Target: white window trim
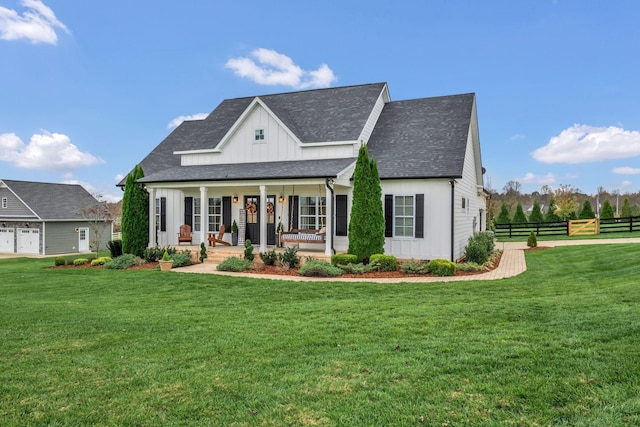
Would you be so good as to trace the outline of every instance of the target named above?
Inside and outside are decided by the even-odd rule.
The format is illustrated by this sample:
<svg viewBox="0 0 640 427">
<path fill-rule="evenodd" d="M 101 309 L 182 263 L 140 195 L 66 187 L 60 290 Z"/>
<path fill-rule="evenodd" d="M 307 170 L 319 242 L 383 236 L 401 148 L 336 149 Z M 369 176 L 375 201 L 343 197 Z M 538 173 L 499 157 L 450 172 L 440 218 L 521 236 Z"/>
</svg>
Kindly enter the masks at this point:
<svg viewBox="0 0 640 427">
<path fill-rule="evenodd" d="M 265 128 L 256 128 L 254 134 L 254 143 L 262 143 L 266 142 L 266 133 L 264 129 Z"/>
<path fill-rule="evenodd" d="M 161 206 L 161 199 L 156 197 L 155 202 L 155 228 L 158 232 L 160 230 L 160 226 Z"/>
<path fill-rule="evenodd" d="M 1 200 L 2 206 L 3 210 L 4 209 L 8 208 L 8 201 L 7 197 L 2 197 L 2 202 Z"/>
<path fill-rule="evenodd" d="M 192 217 L 193 215 L 193 232 L 200 231 L 202 224 L 202 205 L 201 201 L 199 197 L 194 197 L 193 200 Z M 197 207 L 198 213 L 196 210 Z"/>
<path fill-rule="evenodd" d="M 393 239 L 415 239 L 416 227 L 416 199 L 415 194 L 393 194 Z M 411 216 L 412 222 L 412 235 L 408 236 L 403 235 L 401 236 L 396 234 L 396 221 L 398 216 L 396 214 L 396 201 L 397 197 L 409 197 L 412 199 L 412 203 L 413 211 Z M 410 218 L 407 216 L 400 216 L 404 218 Z"/>
<path fill-rule="evenodd" d="M 220 227 L 222 224 L 222 208 L 223 210 L 222 201 L 222 197 L 208 197 L 207 208 L 207 223 L 209 232 L 218 232 Z M 219 214 L 213 213 L 215 214 L 209 213 L 212 206 L 211 201 L 213 200 L 217 200 L 219 204 L 219 208 L 220 210 Z M 219 217 L 219 221 L 217 223 L 217 227 L 215 227 L 215 221 L 211 220 L 216 218 L 214 217 Z M 213 223 L 214 227 L 211 227 Z"/>
<path fill-rule="evenodd" d="M 314 217 L 315 227 L 312 229 L 320 229 L 326 226 L 326 196 L 299 195 L 298 210 L 298 222 L 300 229 L 303 229 L 302 222 L 302 217 Z M 315 215 L 303 215 L 302 212 L 303 205 L 301 199 L 304 198 L 315 198 Z M 321 206 L 324 210 L 324 216 L 321 212 Z M 320 200 L 325 199 L 324 203 Z"/>
</svg>

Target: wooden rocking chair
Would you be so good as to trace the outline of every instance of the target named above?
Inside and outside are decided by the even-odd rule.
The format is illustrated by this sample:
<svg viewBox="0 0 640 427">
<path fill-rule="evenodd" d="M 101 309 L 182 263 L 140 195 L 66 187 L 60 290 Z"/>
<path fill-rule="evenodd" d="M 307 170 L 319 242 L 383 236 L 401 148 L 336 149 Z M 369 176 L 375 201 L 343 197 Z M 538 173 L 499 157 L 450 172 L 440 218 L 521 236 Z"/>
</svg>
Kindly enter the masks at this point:
<svg viewBox="0 0 640 427">
<path fill-rule="evenodd" d="M 208 236 L 209 245 L 215 247 L 217 242 L 218 243 L 228 246 L 232 245 L 228 242 L 222 240 L 225 232 L 225 228 L 224 224 L 221 224 L 220 227 L 219 232 L 217 238 L 214 233 L 210 233 Z"/>
<path fill-rule="evenodd" d="M 179 230 L 178 237 L 178 245 L 183 242 L 192 243 L 192 239 L 191 228 L 188 224 L 183 224 L 185 225 L 181 225 Z"/>
</svg>

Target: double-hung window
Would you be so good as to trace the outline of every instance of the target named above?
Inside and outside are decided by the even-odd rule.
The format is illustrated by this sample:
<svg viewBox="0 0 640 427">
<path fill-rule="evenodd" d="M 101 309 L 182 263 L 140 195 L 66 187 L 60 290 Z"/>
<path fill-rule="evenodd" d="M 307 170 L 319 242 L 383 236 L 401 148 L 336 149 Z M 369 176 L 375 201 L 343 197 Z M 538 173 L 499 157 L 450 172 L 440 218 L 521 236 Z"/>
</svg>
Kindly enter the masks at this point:
<svg viewBox="0 0 640 427">
<path fill-rule="evenodd" d="M 413 195 L 409 196 L 395 196 L 394 205 L 394 235 L 397 237 L 414 237 L 415 210 L 414 209 L 415 204 Z"/>
<path fill-rule="evenodd" d="M 326 197 L 308 196 L 300 196 L 299 201 L 299 227 L 302 229 L 320 229 L 326 225 Z"/>
<path fill-rule="evenodd" d="M 212 232 L 219 231 L 220 227 L 222 223 L 222 199 L 219 197 L 213 197 L 208 199 L 208 231 Z"/>
<path fill-rule="evenodd" d="M 155 229 L 159 231 L 161 223 L 160 217 L 161 219 L 161 199 L 156 197 L 155 202 Z"/>
<path fill-rule="evenodd" d="M 201 227 L 201 199 L 199 198 L 193 198 L 193 231 L 200 231 Z"/>
<path fill-rule="evenodd" d="M 8 201 L 7 197 L 2 197 L 1 204 L 2 208 L 5 209 L 8 207 Z"/>
</svg>

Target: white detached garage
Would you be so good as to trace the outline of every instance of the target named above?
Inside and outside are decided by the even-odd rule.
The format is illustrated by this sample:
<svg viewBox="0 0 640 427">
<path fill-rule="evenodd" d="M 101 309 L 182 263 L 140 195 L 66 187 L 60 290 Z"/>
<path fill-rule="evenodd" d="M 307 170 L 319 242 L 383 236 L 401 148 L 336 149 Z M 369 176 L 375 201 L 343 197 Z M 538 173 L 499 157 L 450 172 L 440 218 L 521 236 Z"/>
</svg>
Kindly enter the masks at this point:
<svg viewBox="0 0 640 427">
<path fill-rule="evenodd" d="M 51 255 L 69 253 L 87 252 L 91 250 L 91 243 L 96 240 L 95 226 L 91 226 L 87 220 L 80 215 L 80 211 L 100 203 L 80 185 L 58 184 L 10 180 L 2 179 L 0 183 L 0 253 Z M 111 222 L 105 221 L 98 226 L 102 229 L 100 246 L 104 248 L 111 237 L 112 226 Z"/>
</svg>

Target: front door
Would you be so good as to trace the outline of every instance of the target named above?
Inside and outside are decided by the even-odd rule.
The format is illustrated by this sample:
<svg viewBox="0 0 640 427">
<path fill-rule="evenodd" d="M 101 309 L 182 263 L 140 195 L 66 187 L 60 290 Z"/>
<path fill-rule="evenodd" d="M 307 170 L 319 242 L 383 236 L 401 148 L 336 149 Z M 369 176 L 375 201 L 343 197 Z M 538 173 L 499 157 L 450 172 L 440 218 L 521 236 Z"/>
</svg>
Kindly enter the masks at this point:
<svg viewBox="0 0 640 427">
<path fill-rule="evenodd" d="M 267 231 L 267 245 L 275 245 L 276 229 L 275 216 L 276 218 L 276 209 L 275 196 L 267 196 L 267 219 L 266 223 Z"/>
<path fill-rule="evenodd" d="M 89 229 L 87 228 L 79 228 L 78 231 L 79 238 L 78 249 L 79 252 L 88 252 L 89 250 Z"/>
<path fill-rule="evenodd" d="M 252 244 L 260 244 L 259 212 L 260 200 L 259 196 L 245 196 L 246 231 L 245 239 L 250 240 Z"/>
</svg>

